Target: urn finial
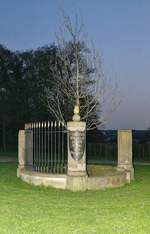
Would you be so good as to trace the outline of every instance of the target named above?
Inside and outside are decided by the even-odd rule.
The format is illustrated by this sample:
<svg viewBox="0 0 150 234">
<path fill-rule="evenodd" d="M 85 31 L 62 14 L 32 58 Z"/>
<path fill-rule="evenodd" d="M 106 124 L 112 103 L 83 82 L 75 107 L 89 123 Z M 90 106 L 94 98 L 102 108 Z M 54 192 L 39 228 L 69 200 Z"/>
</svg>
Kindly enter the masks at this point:
<svg viewBox="0 0 150 234">
<path fill-rule="evenodd" d="M 75 105 L 74 110 L 74 114 L 72 119 L 74 120 L 72 121 L 80 121 L 80 109 L 79 105 Z"/>
</svg>

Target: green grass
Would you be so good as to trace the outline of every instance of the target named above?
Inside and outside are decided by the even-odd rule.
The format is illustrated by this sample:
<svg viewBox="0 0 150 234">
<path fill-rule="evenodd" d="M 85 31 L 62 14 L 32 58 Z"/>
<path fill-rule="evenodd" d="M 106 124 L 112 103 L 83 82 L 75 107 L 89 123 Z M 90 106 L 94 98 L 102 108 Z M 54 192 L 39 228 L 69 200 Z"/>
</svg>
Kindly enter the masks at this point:
<svg viewBox="0 0 150 234">
<path fill-rule="evenodd" d="M 57 190 L 52 188 L 36 187 L 25 183 L 16 177 L 16 164 L 8 164 L 0 163 L 0 233 L 5 234 L 28 234 L 32 233 L 39 234 L 53 234 L 57 233 L 66 234 L 95 234 L 107 234 L 112 233 L 116 234 L 120 233 L 127 234 L 135 234 L 137 233 L 150 234 L 150 166 L 140 166 L 136 168 L 135 173 L 136 178 L 134 182 L 121 188 L 113 189 L 109 189 L 98 191 L 76 192 L 74 193 L 69 191 Z"/>
</svg>

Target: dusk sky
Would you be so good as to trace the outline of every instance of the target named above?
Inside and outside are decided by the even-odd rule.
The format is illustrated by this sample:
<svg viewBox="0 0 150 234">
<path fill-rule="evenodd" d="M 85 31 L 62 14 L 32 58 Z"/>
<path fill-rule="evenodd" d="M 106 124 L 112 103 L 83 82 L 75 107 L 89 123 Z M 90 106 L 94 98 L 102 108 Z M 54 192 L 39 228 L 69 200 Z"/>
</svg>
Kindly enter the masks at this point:
<svg viewBox="0 0 150 234">
<path fill-rule="evenodd" d="M 77 13 L 81 16 L 88 32 L 88 37 L 94 41 L 96 47 L 100 52 L 102 59 L 102 64 L 105 75 L 111 78 L 113 82 L 117 82 L 122 101 L 118 109 L 112 115 L 107 125 L 107 128 L 122 128 L 145 129 L 150 126 L 150 0 L 42 0 L 12 0 L 0 0 L 0 43 L 13 50 L 18 50 L 31 49 L 51 43 L 55 41 L 55 33 L 60 23 L 60 9 L 63 8 L 68 15 L 73 16 Z"/>
</svg>

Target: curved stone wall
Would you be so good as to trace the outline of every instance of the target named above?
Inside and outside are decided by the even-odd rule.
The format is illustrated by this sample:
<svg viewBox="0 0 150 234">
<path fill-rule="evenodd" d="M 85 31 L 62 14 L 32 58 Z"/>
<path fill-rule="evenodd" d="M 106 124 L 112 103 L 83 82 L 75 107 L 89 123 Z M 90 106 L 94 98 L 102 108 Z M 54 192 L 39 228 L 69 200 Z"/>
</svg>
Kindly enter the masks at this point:
<svg viewBox="0 0 150 234">
<path fill-rule="evenodd" d="M 101 176 L 94 176 L 88 177 L 88 188 L 89 190 L 93 190 L 109 188 L 116 187 L 120 187 L 126 184 L 127 183 L 126 178 L 126 172 L 124 171 L 117 171 L 113 173 L 112 172 L 109 176 L 109 174 Z"/>
<path fill-rule="evenodd" d="M 36 172 L 23 169 L 18 169 L 17 174 L 22 180 L 26 182 L 34 185 L 49 186 L 62 189 L 66 189 L 70 188 L 72 191 L 81 190 L 95 190 L 109 188 L 115 187 L 119 187 L 124 185 L 128 182 L 126 178 L 127 172 L 126 170 L 118 170 L 117 168 L 109 166 L 95 166 L 90 165 L 89 167 L 88 165 L 89 176 L 86 177 L 82 183 L 81 182 L 83 178 L 80 176 L 74 177 L 72 187 L 69 185 L 68 187 L 68 183 L 71 183 L 70 180 L 70 176 L 65 175 L 61 174 L 49 174 Z M 85 184 L 83 185 L 85 186 L 78 187 L 77 185 L 79 181 L 79 185 Z"/>
<path fill-rule="evenodd" d="M 57 188 L 65 189 L 66 187 L 66 180 L 67 176 L 66 175 L 52 174 L 42 173 L 31 171 L 25 170 L 27 169 L 23 169 L 19 170 L 18 168 L 17 175 L 17 176 L 21 178 L 24 181 L 31 184 L 36 185 L 45 186 L 49 186 Z"/>
</svg>

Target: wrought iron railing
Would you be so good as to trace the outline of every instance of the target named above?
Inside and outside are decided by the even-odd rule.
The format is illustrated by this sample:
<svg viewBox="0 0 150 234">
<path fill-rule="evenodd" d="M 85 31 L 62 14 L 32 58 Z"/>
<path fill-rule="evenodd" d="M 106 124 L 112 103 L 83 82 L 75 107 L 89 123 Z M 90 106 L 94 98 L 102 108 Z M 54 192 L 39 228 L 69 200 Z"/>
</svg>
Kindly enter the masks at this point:
<svg viewBox="0 0 150 234">
<path fill-rule="evenodd" d="M 33 168 L 35 171 L 51 173 L 66 173 L 67 167 L 67 131 L 63 124 L 60 122 L 53 121 L 51 122 L 47 121 L 49 122 L 36 122 L 26 125 L 25 129 L 29 129 L 32 130 L 33 138 Z"/>
</svg>

